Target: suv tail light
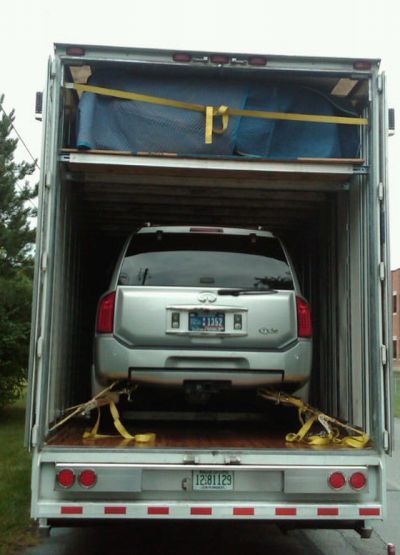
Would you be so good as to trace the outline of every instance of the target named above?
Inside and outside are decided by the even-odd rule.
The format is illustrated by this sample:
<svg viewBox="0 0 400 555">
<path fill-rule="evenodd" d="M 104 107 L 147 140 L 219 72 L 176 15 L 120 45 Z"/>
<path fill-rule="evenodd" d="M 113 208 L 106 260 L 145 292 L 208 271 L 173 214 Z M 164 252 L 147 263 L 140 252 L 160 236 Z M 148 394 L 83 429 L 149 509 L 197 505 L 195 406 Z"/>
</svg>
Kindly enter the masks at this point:
<svg viewBox="0 0 400 555">
<path fill-rule="evenodd" d="M 103 297 L 100 301 L 98 312 L 97 323 L 96 329 L 98 333 L 112 333 L 114 324 L 114 315 L 115 301 L 116 291 L 110 293 Z"/>
<path fill-rule="evenodd" d="M 300 297 L 296 297 L 297 311 L 298 333 L 298 337 L 308 338 L 312 336 L 312 331 L 311 310 L 309 304 Z"/>
</svg>

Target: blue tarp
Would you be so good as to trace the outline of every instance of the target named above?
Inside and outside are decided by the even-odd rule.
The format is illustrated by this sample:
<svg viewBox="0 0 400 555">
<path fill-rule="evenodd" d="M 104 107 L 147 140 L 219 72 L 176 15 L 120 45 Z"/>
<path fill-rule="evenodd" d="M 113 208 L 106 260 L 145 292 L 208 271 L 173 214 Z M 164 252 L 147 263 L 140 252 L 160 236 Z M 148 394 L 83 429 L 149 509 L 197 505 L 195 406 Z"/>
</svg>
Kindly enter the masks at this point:
<svg viewBox="0 0 400 555">
<path fill-rule="evenodd" d="M 260 157 L 274 159 L 295 159 L 303 157 L 340 158 L 350 158 L 359 156 L 359 128 L 355 125 L 344 125 L 239 117 L 230 117 L 228 129 L 222 134 L 213 134 L 213 144 L 205 144 L 205 117 L 203 113 L 142 102 L 103 96 L 85 91 L 80 101 L 79 109 L 77 147 L 81 149 L 100 149 L 121 150 L 133 152 L 170 153 L 185 155 Z M 128 91 L 206 105 L 290 113 L 357 116 L 351 106 L 312 89 L 263 82 L 228 79 L 218 75 L 211 77 L 133 74 L 122 71 L 99 70 L 91 78 L 89 84 L 103 87 Z M 216 127 L 221 124 L 216 117 Z"/>
</svg>

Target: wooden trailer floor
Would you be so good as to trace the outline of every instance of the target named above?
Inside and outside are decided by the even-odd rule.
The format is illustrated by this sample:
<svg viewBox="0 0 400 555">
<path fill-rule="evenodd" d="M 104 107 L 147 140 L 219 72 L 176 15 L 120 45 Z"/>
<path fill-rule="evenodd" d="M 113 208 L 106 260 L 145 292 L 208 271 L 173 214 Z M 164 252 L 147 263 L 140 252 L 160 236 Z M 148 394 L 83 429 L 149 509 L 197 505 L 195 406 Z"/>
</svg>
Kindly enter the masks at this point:
<svg viewBox="0 0 400 555">
<path fill-rule="evenodd" d="M 150 444 L 137 443 L 133 440 L 124 440 L 112 427 L 100 432 L 111 436 L 92 439 L 83 439 L 83 432 L 91 430 L 87 423 L 76 421 L 67 424 L 48 439 L 47 445 L 53 447 L 83 447 L 94 446 L 102 448 L 115 448 L 140 449 L 152 447 L 158 449 L 287 449 L 317 449 L 302 443 L 289 443 L 285 441 L 285 437 L 288 432 L 296 432 L 299 426 L 297 422 L 290 427 L 272 428 L 265 422 L 247 422 L 243 423 L 233 422 L 227 423 L 205 422 L 198 423 L 190 422 L 161 422 L 135 423 L 125 423 L 127 430 L 133 435 L 140 433 L 152 432 L 156 434 L 156 440 Z M 328 449 L 336 448 L 330 445 Z"/>
</svg>

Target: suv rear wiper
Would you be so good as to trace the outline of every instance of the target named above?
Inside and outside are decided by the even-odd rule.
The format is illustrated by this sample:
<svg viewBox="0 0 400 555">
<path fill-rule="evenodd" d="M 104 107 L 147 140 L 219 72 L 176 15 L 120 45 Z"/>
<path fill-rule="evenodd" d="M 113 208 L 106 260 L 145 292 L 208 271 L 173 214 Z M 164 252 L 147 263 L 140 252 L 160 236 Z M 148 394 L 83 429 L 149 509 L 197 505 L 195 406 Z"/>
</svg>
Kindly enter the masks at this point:
<svg viewBox="0 0 400 555">
<path fill-rule="evenodd" d="M 242 289 L 224 289 L 218 290 L 217 294 L 221 296 L 229 296 L 250 295 L 257 295 L 274 294 L 278 292 L 277 290 L 273 289 L 262 289 L 244 288 Z"/>
</svg>

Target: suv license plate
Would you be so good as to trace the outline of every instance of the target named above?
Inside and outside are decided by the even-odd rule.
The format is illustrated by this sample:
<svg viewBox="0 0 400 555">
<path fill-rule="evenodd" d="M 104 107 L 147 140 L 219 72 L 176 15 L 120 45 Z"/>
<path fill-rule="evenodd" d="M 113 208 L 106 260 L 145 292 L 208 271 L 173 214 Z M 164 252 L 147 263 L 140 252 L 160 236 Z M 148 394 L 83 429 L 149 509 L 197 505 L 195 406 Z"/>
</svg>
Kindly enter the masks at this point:
<svg viewBox="0 0 400 555">
<path fill-rule="evenodd" d="M 229 471 L 193 471 L 193 490 L 233 490 L 234 480 L 233 472 Z"/>
<path fill-rule="evenodd" d="M 225 314 L 218 312 L 209 313 L 195 312 L 189 312 L 189 330 L 192 331 L 221 332 L 225 331 Z"/>
</svg>

